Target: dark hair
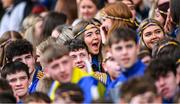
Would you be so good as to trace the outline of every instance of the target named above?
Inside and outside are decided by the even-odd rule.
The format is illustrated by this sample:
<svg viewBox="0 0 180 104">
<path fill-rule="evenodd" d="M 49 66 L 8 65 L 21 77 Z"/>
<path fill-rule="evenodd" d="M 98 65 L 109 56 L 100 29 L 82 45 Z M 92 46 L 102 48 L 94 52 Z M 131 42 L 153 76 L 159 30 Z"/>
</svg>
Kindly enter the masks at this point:
<svg viewBox="0 0 180 104">
<path fill-rule="evenodd" d="M 32 93 L 25 98 L 24 103 L 25 103 L 35 102 L 42 103 L 41 101 L 43 101 L 47 103 L 51 103 L 51 101 L 49 97 L 49 96 L 42 92 L 35 92 L 33 93 Z"/>
<path fill-rule="evenodd" d="M 67 17 L 67 21 L 70 23 L 68 24 L 72 24 L 74 20 L 78 18 L 78 10 L 77 5 L 75 0 L 60 0 L 58 1 L 57 2 L 55 7 L 55 11 L 56 11 L 60 13 L 64 13 Z M 68 5 L 71 4 L 71 6 Z"/>
<path fill-rule="evenodd" d="M 85 43 L 83 43 L 85 42 L 79 39 L 71 39 L 73 40 L 69 40 L 64 43 L 64 46 L 65 44 L 68 48 L 69 52 L 73 51 L 77 51 L 81 49 L 83 49 L 87 50 L 88 53 L 88 49 Z"/>
<path fill-rule="evenodd" d="M 126 82 L 122 84 L 122 86 L 120 88 L 120 93 L 121 93 L 120 97 L 125 100 L 125 103 L 131 103 L 129 102 L 133 99 L 132 98 L 136 96 L 150 91 L 151 92 L 156 95 L 157 95 L 157 90 L 155 85 L 154 84 L 152 79 L 145 77 L 135 77 L 137 78 L 132 78 Z"/>
<path fill-rule="evenodd" d="M 0 93 L 6 92 L 9 93 L 13 94 L 13 92 L 12 88 L 9 84 L 7 80 L 0 78 Z"/>
<path fill-rule="evenodd" d="M 60 85 L 55 92 L 56 96 L 57 94 L 58 96 L 63 98 L 64 100 L 65 98 L 66 97 L 70 97 L 70 101 L 71 100 L 77 103 L 82 103 L 84 100 L 84 94 L 82 90 L 78 85 L 70 83 L 67 83 Z M 63 96 L 67 94 L 69 96 Z"/>
<path fill-rule="evenodd" d="M 27 74 L 28 79 L 30 79 L 29 69 L 27 65 L 21 62 L 15 61 L 16 62 L 11 62 L 4 65 L 1 71 L 1 77 L 5 79 L 6 79 L 7 75 L 11 74 L 15 74 L 15 73 L 23 71 L 24 72 Z"/>
<path fill-rule="evenodd" d="M 168 1 L 163 3 L 157 6 L 159 7 L 157 7 L 159 10 L 160 15 L 162 16 L 165 21 L 166 21 L 168 9 L 169 9 L 169 4 L 170 6 L 169 1 Z M 164 22 L 164 24 L 165 24 L 165 23 Z"/>
<path fill-rule="evenodd" d="M 176 66 L 175 61 L 172 60 L 172 58 L 166 57 L 163 57 L 159 58 L 153 59 L 147 67 L 145 71 L 145 76 L 147 76 L 151 78 L 155 81 L 161 76 L 165 76 L 170 72 L 172 72 L 176 77 Z"/>
<path fill-rule="evenodd" d="M 18 56 L 29 53 L 33 54 L 33 48 L 32 44 L 28 41 L 24 39 L 19 39 L 21 40 L 17 40 L 12 42 L 7 46 L 6 51 L 6 57 L 8 61 L 12 61 L 12 59 L 16 56 Z"/>
<path fill-rule="evenodd" d="M 0 93 L 0 103 L 2 104 L 4 104 L 7 103 L 5 104 L 10 103 L 17 103 L 16 98 L 12 95 L 14 94 L 3 92 L 5 93 Z"/>
<path fill-rule="evenodd" d="M 145 47 L 145 46 L 141 46 L 140 48 L 140 52 L 138 54 L 138 58 L 141 59 L 142 59 L 146 56 L 150 56 L 151 58 L 151 52 L 149 51 L 150 50 Z"/>
<path fill-rule="evenodd" d="M 171 0 L 170 3 L 170 11 L 173 21 L 174 22 L 178 24 L 180 23 L 180 10 L 179 3 L 180 5 L 180 0 Z"/>
<path fill-rule="evenodd" d="M 108 42 L 110 48 L 112 45 L 112 44 L 120 42 L 122 40 L 127 41 L 131 40 L 134 41 L 137 45 L 138 41 L 137 36 L 135 31 L 129 28 L 118 28 L 113 31 L 112 32 L 111 37 L 110 35 Z"/>
<path fill-rule="evenodd" d="M 66 15 L 62 13 L 53 12 L 49 12 L 51 13 L 47 13 L 49 14 L 45 17 L 43 25 L 42 34 L 46 37 L 44 38 L 49 38 L 47 37 L 51 36 L 51 34 L 53 30 L 56 26 L 61 25 L 66 23 L 66 19 L 67 19 Z"/>
<path fill-rule="evenodd" d="M 91 0 L 91 2 L 95 5 L 98 10 L 102 9 L 103 8 L 105 4 L 103 0 Z M 82 0 L 80 0 L 79 4 L 80 4 Z"/>
<path fill-rule="evenodd" d="M 156 44 L 152 50 L 152 57 L 154 58 L 169 57 L 174 59 L 174 61 L 177 61 L 180 57 L 180 43 L 174 39 L 172 38 L 166 38 L 162 40 L 161 40 L 158 42 Z"/>
</svg>

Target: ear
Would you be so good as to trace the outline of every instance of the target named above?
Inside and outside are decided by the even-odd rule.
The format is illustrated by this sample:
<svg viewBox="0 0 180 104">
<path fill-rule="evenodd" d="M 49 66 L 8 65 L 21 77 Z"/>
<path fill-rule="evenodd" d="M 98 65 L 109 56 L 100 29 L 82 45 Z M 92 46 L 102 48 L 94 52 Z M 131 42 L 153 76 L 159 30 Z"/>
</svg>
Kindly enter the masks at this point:
<svg viewBox="0 0 180 104">
<path fill-rule="evenodd" d="M 108 71 L 106 67 L 106 65 L 103 61 L 102 64 L 102 66 L 106 73 Z"/>
<path fill-rule="evenodd" d="M 44 69 L 44 73 L 47 74 L 48 72 L 48 68 L 46 66 Z"/>
<path fill-rule="evenodd" d="M 44 74 L 46 77 L 50 77 L 49 72 L 47 71 L 49 71 L 47 67 L 45 68 L 44 69 Z"/>
</svg>

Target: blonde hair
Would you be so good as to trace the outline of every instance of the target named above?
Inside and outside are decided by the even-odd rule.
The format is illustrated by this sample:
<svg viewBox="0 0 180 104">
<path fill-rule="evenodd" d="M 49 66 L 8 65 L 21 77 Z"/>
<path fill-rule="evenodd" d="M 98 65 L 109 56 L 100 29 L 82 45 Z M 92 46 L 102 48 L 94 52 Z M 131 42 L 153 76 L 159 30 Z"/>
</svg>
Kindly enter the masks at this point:
<svg viewBox="0 0 180 104">
<path fill-rule="evenodd" d="M 40 16 L 37 15 L 35 14 L 31 14 L 25 18 L 22 23 L 22 29 L 21 30 L 24 35 L 25 31 L 35 23 L 36 23 L 36 18 Z"/>
<path fill-rule="evenodd" d="M 34 48 L 35 47 L 42 41 L 42 37 L 40 35 L 40 38 L 36 38 L 35 35 L 35 24 L 40 21 L 42 21 L 42 18 L 38 15 L 30 15 L 28 19 L 27 17 L 27 20 L 24 21 L 25 28 L 24 26 L 25 30 L 24 31 L 24 35 L 23 35 L 25 39 L 27 39 L 32 45 L 33 43 Z M 26 26 L 25 24 L 26 22 Z"/>
<path fill-rule="evenodd" d="M 56 43 L 56 39 L 52 37 L 49 37 L 48 39 L 40 43 L 36 48 L 37 50 L 38 48 L 40 52 L 43 53 L 48 45 L 51 44 Z"/>
</svg>

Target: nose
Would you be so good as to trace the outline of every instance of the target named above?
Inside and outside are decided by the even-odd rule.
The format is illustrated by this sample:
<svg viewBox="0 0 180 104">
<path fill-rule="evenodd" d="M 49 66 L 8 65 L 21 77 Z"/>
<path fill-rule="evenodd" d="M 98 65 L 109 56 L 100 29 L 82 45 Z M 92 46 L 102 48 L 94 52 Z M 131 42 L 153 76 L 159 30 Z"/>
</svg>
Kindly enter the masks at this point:
<svg viewBox="0 0 180 104">
<path fill-rule="evenodd" d="M 122 54 L 125 55 L 127 54 L 128 50 L 125 48 L 122 49 Z"/>
<path fill-rule="evenodd" d="M 82 62 L 82 58 L 81 60 L 80 56 L 77 57 L 77 61 L 78 63 Z"/>
<path fill-rule="evenodd" d="M 20 80 L 18 79 L 16 82 L 16 86 L 20 86 L 21 84 Z"/>
<path fill-rule="evenodd" d="M 160 86 L 164 86 L 165 83 L 164 78 L 160 77 L 158 81 Z"/>
<path fill-rule="evenodd" d="M 93 39 L 97 40 L 98 39 L 98 35 L 100 34 L 94 33 L 93 34 Z"/>
<path fill-rule="evenodd" d="M 85 7 L 84 10 L 85 13 L 89 12 L 88 11 L 87 7 Z"/>
<path fill-rule="evenodd" d="M 65 70 L 64 66 L 60 65 L 59 68 L 59 70 L 62 74 Z"/>
<path fill-rule="evenodd" d="M 154 39 L 158 38 L 157 34 L 153 32 L 152 39 Z"/>
</svg>

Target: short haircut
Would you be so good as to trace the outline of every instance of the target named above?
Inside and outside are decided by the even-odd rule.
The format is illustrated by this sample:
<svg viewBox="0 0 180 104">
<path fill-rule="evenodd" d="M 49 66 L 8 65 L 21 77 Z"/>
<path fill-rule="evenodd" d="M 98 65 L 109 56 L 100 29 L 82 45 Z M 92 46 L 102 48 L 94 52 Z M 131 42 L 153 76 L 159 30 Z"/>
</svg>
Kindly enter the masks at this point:
<svg viewBox="0 0 180 104">
<path fill-rule="evenodd" d="M 117 43 L 123 40 L 123 41 L 127 41 L 131 40 L 135 42 L 137 45 L 138 43 L 138 38 L 135 31 L 129 28 L 118 28 L 113 31 L 112 32 L 111 37 L 110 35 L 108 42 L 110 48 L 112 45 L 112 44 Z"/>
<path fill-rule="evenodd" d="M 155 58 L 168 57 L 173 58 L 176 62 L 180 57 L 180 43 L 174 39 L 172 38 L 166 38 L 164 39 L 157 42 L 157 43 L 152 50 L 152 57 Z"/>
<path fill-rule="evenodd" d="M 84 94 L 81 88 L 76 84 L 69 83 L 65 83 L 65 84 L 60 85 L 55 92 L 55 95 L 58 97 L 62 97 L 64 99 L 67 97 L 69 97 L 71 101 L 73 101 L 77 103 L 82 103 L 84 100 Z"/>
<path fill-rule="evenodd" d="M 159 58 L 153 59 L 147 67 L 145 71 L 145 75 L 151 78 L 155 81 L 158 80 L 159 77 L 161 76 L 165 76 L 170 72 L 172 72 L 176 77 L 176 66 L 175 62 L 172 58 L 168 57 L 163 57 Z"/>
<path fill-rule="evenodd" d="M 137 78 L 133 78 L 122 84 L 122 86 L 120 88 L 120 99 L 121 97 L 124 101 L 125 99 L 125 103 L 131 103 L 129 102 L 133 99 L 132 98 L 138 95 L 143 94 L 147 92 L 151 92 L 156 95 L 157 95 L 157 91 L 156 87 L 153 83 L 153 80 L 149 78 L 145 77 L 135 77 Z"/>
<path fill-rule="evenodd" d="M 0 93 L 6 92 L 9 93 L 13 94 L 13 92 L 12 88 L 8 82 L 7 80 L 0 78 Z"/>
<path fill-rule="evenodd" d="M 18 56 L 29 53 L 33 54 L 33 48 L 32 44 L 28 41 L 24 39 L 19 39 L 21 40 L 17 40 L 12 42 L 7 46 L 6 51 L 6 57 L 8 61 L 12 61 L 12 59 L 16 56 Z"/>
<path fill-rule="evenodd" d="M 36 102 L 41 103 L 42 103 L 42 101 L 46 102 L 47 103 L 51 103 L 51 101 L 49 97 L 49 96 L 42 92 L 35 92 L 31 94 L 30 94 L 25 98 L 24 103 Z"/>
<path fill-rule="evenodd" d="M 1 73 L 1 77 L 5 79 L 6 79 L 7 75 L 14 74 L 18 72 L 21 72 L 22 71 L 26 73 L 29 80 L 30 78 L 29 69 L 27 65 L 21 62 L 20 62 L 14 61 L 16 62 L 12 62 L 5 64 L 6 65 L 2 68 Z"/>
<path fill-rule="evenodd" d="M 47 64 L 53 61 L 54 60 L 61 58 L 66 55 L 68 56 L 69 52 L 67 48 L 68 47 L 63 46 L 65 45 L 59 44 L 49 44 L 44 51 L 44 53 L 42 55 L 42 59 L 44 64 Z"/>
<path fill-rule="evenodd" d="M 85 43 L 83 43 L 85 42 L 79 39 L 72 39 L 67 41 L 66 41 L 64 45 L 66 45 L 68 48 L 69 52 L 73 51 L 77 51 L 81 49 L 83 49 L 87 50 L 88 53 L 88 49 Z"/>
<path fill-rule="evenodd" d="M 0 103 L 2 104 L 13 103 L 13 104 L 17 103 L 16 99 L 13 94 L 4 92 L 2 93 L 0 93 Z"/>
</svg>

